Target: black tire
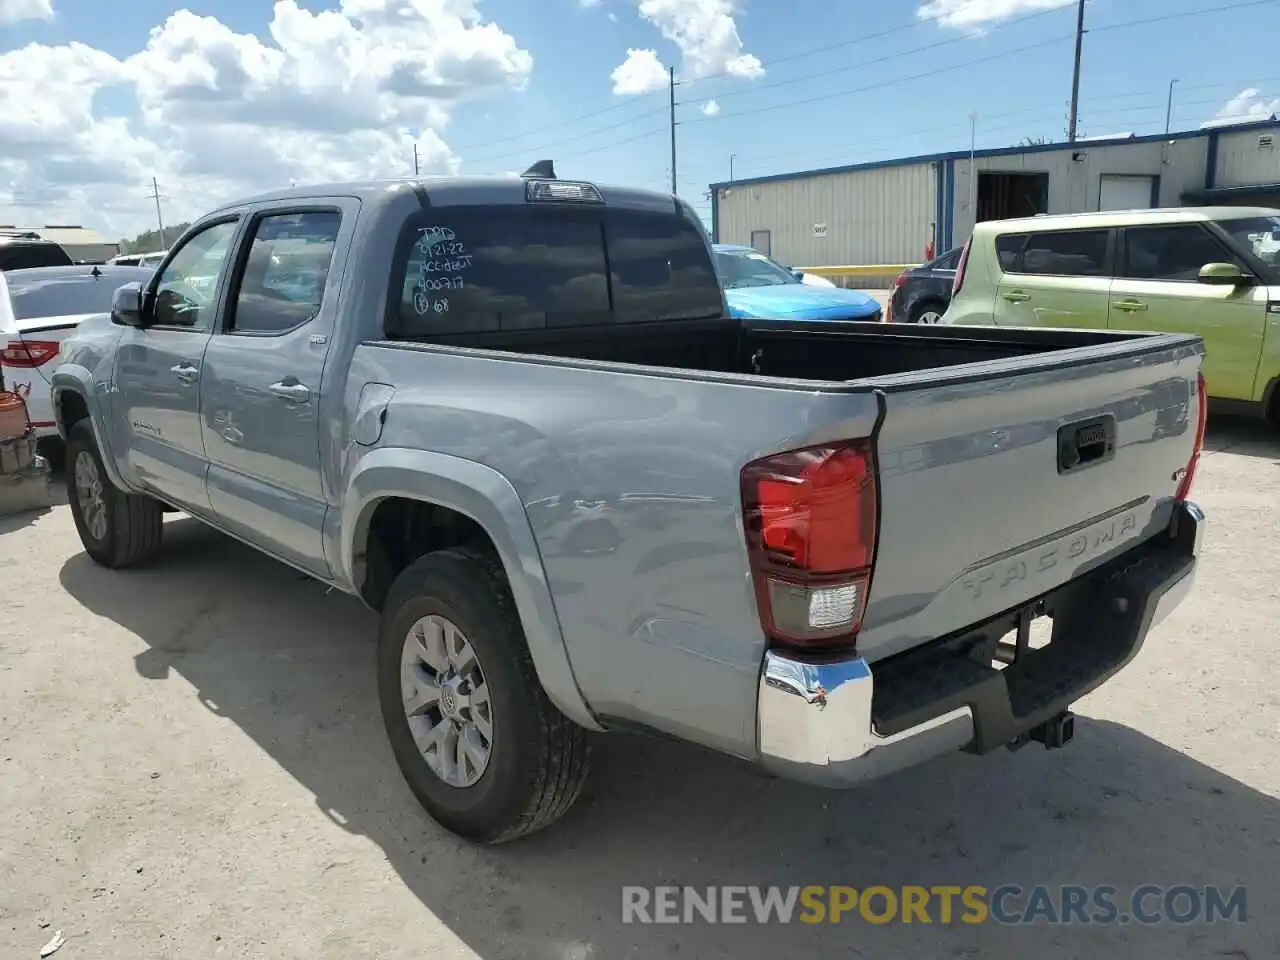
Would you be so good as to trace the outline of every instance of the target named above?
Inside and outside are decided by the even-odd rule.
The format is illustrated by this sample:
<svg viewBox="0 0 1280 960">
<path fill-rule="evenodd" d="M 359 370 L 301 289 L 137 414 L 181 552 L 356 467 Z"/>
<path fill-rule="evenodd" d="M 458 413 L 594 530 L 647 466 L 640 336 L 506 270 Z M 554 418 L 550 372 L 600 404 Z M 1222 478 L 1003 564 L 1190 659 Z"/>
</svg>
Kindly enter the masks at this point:
<svg viewBox="0 0 1280 960">
<path fill-rule="evenodd" d="M 66 461 L 65 478 L 68 500 L 78 532 L 86 553 L 101 566 L 116 569 L 141 564 L 153 558 L 161 547 L 163 519 L 161 504 L 148 496 L 124 493 L 111 483 L 98 450 L 91 426 L 87 420 L 81 420 L 71 427 L 66 445 Z M 105 511 L 105 533 L 99 538 L 92 533 L 77 492 L 75 466 L 80 455 L 91 457 L 101 483 L 101 496 Z"/>
<path fill-rule="evenodd" d="M 916 303 L 909 312 L 908 319 L 909 323 L 920 323 L 923 315 L 927 312 L 934 311 L 940 316 L 946 311 L 947 304 L 932 299 Z"/>
<path fill-rule="evenodd" d="M 396 577 L 382 610 L 379 635 L 378 686 L 383 718 L 395 758 L 412 792 L 434 820 L 455 834 L 474 842 L 494 844 L 510 841 L 549 826 L 567 812 L 579 796 L 588 773 L 591 749 L 586 731 L 556 710 L 540 685 L 502 567 L 495 558 L 467 547 L 429 553 L 412 563 Z M 468 788 L 451 786 L 433 772 L 415 744 L 402 703 L 401 664 L 403 646 L 415 622 L 434 613 L 455 623 L 470 642 L 485 678 L 492 706 L 493 732 L 489 761 L 479 779 Z"/>
</svg>

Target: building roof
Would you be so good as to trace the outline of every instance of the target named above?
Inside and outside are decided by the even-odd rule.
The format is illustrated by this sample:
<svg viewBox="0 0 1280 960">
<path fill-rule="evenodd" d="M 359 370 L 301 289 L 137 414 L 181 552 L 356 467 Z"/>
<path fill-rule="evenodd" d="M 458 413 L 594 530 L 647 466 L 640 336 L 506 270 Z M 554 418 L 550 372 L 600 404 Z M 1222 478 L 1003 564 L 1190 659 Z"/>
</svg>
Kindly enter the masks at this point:
<svg viewBox="0 0 1280 960">
<path fill-rule="evenodd" d="M 107 239 L 95 230 L 78 225 L 15 226 L 11 225 L 0 225 L 0 231 L 18 231 L 36 233 L 40 238 L 64 245 L 117 245 L 118 241 Z"/>
<path fill-rule="evenodd" d="M 1022 155 L 1074 149 L 1089 149 L 1107 146 L 1196 139 L 1249 130 L 1280 129 L 1280 119 L 1274 116 L 1266 120 L 1230 125 L 1222 125 L 1157 135 L 1135 136 L 1127 134 L 1107 139 L 1078 139 L 1074 142 L 1063 142 L 974 150 L 972 155 L 976 158 Z M 710 189 L 714 192 L 729 188 L 891 167 L 969 158 L 971 152 L 966 149 L 899 158 L 717 182 L 710 184 Z"/>
</svg>

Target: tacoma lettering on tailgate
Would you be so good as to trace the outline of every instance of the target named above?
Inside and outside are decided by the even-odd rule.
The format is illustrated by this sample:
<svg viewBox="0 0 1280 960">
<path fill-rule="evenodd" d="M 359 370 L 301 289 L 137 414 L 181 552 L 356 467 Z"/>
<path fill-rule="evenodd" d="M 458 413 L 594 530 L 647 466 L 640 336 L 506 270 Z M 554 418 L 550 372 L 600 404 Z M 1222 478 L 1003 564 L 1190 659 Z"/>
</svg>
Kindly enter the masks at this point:
<svg viewBox="0 0 1280 960">
<path fill-rule="evenodd" d="M 1030 577 L 1052 570 L 1064 562 L 1081 560 L 1114 544 L 1137 530 L 1135 513 L 1129 512 L 1114 517 L 1053 544 L 1030 548 L 1021 556 L 1008 556 L 977 567 L 962 578 L 960 585 L 972 600 L 1026 581 Z"/>
</svg>

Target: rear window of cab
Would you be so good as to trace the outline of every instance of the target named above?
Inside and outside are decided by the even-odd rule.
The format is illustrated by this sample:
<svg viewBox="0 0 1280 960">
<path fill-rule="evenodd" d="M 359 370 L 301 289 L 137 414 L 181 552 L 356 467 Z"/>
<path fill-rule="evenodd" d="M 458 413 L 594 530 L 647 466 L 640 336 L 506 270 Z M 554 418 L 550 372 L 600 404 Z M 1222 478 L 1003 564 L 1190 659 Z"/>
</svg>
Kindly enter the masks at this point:
<svg viewBox="0 0 1280 960">
<path fill-rule="evenodd" d="M 721 317 L 723 310 L 722 293 L 706 239 L 698 224 L 680 215 L 593 207 L 508 206 L 435 208 L 411 218 L 403 229 L 394 262 L 386 333 L 392 338 L 429 338 L 433 336 Z"/>
</svg>

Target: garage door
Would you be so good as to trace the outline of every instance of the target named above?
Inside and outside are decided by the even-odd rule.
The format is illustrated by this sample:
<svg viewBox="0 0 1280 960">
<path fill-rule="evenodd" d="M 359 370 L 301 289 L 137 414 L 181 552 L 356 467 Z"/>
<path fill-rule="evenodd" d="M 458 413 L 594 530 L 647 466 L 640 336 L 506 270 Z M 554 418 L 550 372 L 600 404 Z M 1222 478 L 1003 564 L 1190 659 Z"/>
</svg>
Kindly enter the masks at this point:
<svg viewBox="0 0 1280 960">
<path fill-rule="evenodd" d="M 1151 208 L 1154 188 L 1154 177 L 1146 176 L 1103 175 L 1100 179 L 1099 210 L 1105 211 Z"/>
</svg>

